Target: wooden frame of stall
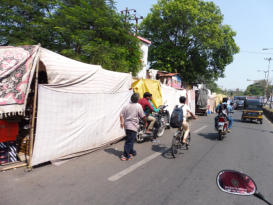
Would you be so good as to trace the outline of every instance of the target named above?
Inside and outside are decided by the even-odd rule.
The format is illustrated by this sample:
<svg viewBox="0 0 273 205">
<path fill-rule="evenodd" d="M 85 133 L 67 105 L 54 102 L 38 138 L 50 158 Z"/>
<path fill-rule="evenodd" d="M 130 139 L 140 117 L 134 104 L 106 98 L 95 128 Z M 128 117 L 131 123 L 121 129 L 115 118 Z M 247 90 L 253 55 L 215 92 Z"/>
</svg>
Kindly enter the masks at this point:
<svg viewBox="0 0 273 205">
<path fill-rule="evenodd" d="M 40 62 L 39 59 L 39 52 L 38 50 L 37 56 L 33 62 L 36 63 L 35 69 L 34 71 L 33 78 L 31 84 L 34 83 L 34 88 L 33 92 L 34 92 L 32 107 L 32 114 L 30 122 L 29 140 L 26 141 L 26 145 L 27 149 L 25 155 L 25 160 L 23 161 L 19 161 L 3 164 L 5 165 L 0 165 L 4 168 L 0 168 L 0 171 L 4 171 L 21 167 L 27 167 L 29 172 L 31 170 L 32 170 L 31 162 L 32 158 L 34 141 L 35 132 L 35 128 L 37 111 L 37 107 L 38 87 L 39 67 Z M 29 156 L 27 158 L 27 154 L 28 152 Z M 28 96 L 28 100 L 29 98 L 31 96 Z"/>
</svg>

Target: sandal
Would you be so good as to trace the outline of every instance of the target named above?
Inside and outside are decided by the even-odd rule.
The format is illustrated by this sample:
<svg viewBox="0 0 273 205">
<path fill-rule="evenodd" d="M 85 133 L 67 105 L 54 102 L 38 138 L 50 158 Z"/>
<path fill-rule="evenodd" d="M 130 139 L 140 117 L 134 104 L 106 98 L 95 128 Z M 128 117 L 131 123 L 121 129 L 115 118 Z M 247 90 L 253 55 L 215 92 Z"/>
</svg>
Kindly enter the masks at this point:
<svg viewBox="0 0 273 205">
<path fill-rule="evenodd" d="M 130 154 L 129 158 L 127 158 L 128 161 L 133 159 L 133 156 Z"/>
<path fill-rule="evenodd" d="M 121 155 L 120 160 L 122 161 L 126 161 L 128 159 L 123 155 Z"/>
</svg>

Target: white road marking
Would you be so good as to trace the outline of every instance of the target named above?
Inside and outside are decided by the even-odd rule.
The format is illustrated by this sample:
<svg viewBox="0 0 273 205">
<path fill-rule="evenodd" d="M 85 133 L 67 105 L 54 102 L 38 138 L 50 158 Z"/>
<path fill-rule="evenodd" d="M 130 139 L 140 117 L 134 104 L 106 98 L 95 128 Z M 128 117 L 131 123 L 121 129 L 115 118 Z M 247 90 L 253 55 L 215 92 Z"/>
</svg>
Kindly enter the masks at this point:
<svg viewBox="0 0 273 205">
<path fill-rule="evenodd" d="M 108 178 L 108 180 L 113 182 L 118 180 L 123 177 L 132 172 L 143 165 L 154 159 L 163 153 L 161 152 L 157 152 L 153 154 L 136 163 L 125 169 L 112 176 Z M 193 132 L 194 133 L 196 133 L 207 127 L 208 126 L 203 126 Z"/>
<path fill-rule="evenodd" d="M 157 152 L 147 157 L 133 165 L 131 165 L 131 166 L 116 174 L 108 178 L 108 180 L 113 182 L 118 180 L 124 176 L 132 172 L 139 167 L 145 164 L 155 158 L 162 154 L 161 152 Z"/>
<path fill-rule="evenodd" d="M 203 126 L 193 132 L 194 133 L 196 133 L 207 127 L 208 126 Z"/>
</svg>

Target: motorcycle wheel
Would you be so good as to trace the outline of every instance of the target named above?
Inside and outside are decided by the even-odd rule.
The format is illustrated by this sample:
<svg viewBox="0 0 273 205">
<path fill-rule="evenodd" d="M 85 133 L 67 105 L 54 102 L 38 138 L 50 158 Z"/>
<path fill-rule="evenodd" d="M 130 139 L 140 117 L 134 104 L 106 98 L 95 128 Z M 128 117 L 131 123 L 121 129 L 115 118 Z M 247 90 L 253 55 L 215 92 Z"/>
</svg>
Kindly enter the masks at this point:
<svg viewBox="0 0 273 205">
<path fill-rule="evenodd" d="M 220 131 L 218 131 L 218 140 L 222 140 L 223 138 L 222 132 Z"/>
<path fill-rule="evenodd" d="M 163 125 L 161 125 L 158 130 L 157 135 L 159 137 L 160 137 L 164 134 L 165 128 L 165 126 Z"/>
<path fill-rule="evenodd" d="M 138 133 L 137 132 L 136 139 L 137 144 L 138 143 L 142 143 L 144 140 L 145 139 L 141 136 L 143 135 L 141 135 Z"/>
<path fill-rule="evenodd" d="M 170 124 L 169 119 L 165 114 L 164 119 L 165 123 L 169 125 L 164 126 L 168 129 L 170 129 L 170 127 L 169 122 Z"/>
</svg>

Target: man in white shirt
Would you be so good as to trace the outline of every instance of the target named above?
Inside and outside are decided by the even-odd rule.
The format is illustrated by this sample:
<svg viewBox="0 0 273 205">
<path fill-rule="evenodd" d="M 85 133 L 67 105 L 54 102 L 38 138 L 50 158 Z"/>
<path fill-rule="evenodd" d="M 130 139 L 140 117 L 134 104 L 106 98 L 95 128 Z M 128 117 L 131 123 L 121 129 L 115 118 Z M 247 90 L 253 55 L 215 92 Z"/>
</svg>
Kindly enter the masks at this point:
<svg viewBox="0 0 273 205">
<path fill-rule="evenodd" d="M 188 144 L 187 141 L 188 136 L 190 131 L 190 127 L 188 121 L 187 121 L 189 116 L 192 116 L 193 119 L 197 119 L 197 118 L 191 111 L 188 105 L 185 104 L 186 100 L 186 97 L 182 96 L 179 99 L 179 100 L 182 105 L 181 108 L 182 106 L 183 114 L 183 119 L 182 126 L 185 131 L 183 141 L 183 143 Z"/>
</svg>

